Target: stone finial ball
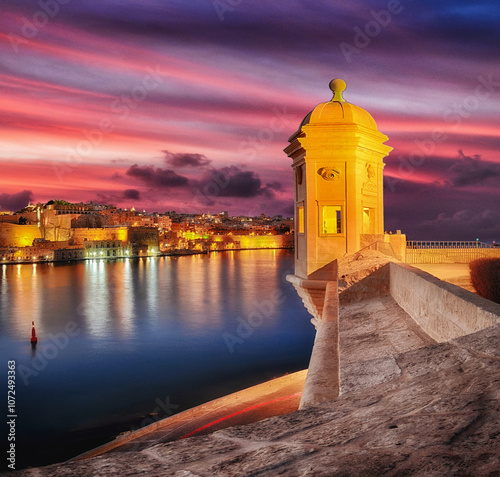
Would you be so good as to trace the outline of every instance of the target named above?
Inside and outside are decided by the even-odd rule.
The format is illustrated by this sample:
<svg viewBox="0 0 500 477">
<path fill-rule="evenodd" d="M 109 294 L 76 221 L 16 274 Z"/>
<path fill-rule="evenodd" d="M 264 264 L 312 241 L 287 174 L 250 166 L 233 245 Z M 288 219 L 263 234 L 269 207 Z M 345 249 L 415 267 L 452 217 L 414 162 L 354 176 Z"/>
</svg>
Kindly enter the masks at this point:
<svg viewBox="0 0 500 477">
<path fill-rule="evenodd" d="M 332 91 L 333 92 L 338 91 L 343 92 L 346 88 L 346 83 L 344 80 L 340 79 L 333 79 L 329 84 L 329 86 Z"/>
</svg>

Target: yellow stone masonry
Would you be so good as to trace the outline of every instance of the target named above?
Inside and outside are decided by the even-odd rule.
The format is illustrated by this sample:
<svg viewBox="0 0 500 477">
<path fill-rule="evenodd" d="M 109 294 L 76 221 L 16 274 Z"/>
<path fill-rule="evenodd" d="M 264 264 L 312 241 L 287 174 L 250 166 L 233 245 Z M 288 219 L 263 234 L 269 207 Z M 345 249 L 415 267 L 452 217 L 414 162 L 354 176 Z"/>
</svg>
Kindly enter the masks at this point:
<svg viewBox="0 0 500 477">
<path fill-rule="evenodd" d="M 378 130 L 376 123 L 368 112 L 343 100 L 342 93 L 346 86 L 345 81 L 337 79 L 329 84 L 334 95 L 331 101 L 320 103 L 303 120 L 297 132 L 289 138 L 290 145 L 284 150 L 293 160 L 295 183 L 296 251 L 295 274 L 303 278 L 326 278 L 320 269 L 332 261 L 348 253 L 354 253 L 361 248 L 361 234 L 384 234 L 383 211 L 383 158 L 393 149 L 383 144 L 388 138 Z"/>
</svg>

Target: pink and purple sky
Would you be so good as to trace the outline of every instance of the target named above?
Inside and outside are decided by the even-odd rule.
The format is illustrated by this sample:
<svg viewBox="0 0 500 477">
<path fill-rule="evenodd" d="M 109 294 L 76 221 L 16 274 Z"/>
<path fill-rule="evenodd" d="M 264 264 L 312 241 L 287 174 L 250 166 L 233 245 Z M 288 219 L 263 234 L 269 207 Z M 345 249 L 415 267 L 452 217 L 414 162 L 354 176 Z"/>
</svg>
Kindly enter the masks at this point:
<svg viewBox="0 0 500 477">
<path fill-rule="evenodd" d="M 76 202 L 96 202 L 149 211 L 210 212 L 229 211 L 230 215 L 293 214 L 293 184 L 289 158 L 282 151 L 306 114 L 318 103 L 332 98 L 327 83 L 339 76 L 348 83 L 344 98 L 370 112 L 394 149 L 385 162 L 385 217 L 387 230 L 401 229 L 413 240 L 500 240 L 500 44 L 497 40 L 500 11 L 497 1 L 307 1 L 265 2 L 250 0 L 180 1 L 154 0 L 3 0 L 0 26 L 0 210 L 17 210 L 28 203 L 60 198 Z"/>
</svg>

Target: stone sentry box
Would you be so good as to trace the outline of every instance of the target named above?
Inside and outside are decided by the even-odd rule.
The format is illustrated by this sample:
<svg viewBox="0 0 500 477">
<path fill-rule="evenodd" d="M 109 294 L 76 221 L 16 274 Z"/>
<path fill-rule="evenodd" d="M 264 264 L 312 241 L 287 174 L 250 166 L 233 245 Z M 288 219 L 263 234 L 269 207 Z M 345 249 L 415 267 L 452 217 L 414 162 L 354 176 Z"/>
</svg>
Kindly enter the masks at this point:
<svg viewBox="0 0 500 477">
<path fill-rule="evenodd" d="M 295 275 L 304 279 L 329 280 L 327 264 L 347 253 L 353 253 L 361 249 L 360 240 L 361 234 L 383 234 L 383 158 L 393 149 L 383 144 L 388 138 L 379 131 L 373 117 L 365 110 L 345 101 L 342 94 L 347 84 L 339 78 L 329 82 L 333 95 L 330 101 L 318 104 L 303 120 L 297 132 L 289 138 L 290 145 L 284 150 L 293 160 L 295 187 Z"/>
</svg>

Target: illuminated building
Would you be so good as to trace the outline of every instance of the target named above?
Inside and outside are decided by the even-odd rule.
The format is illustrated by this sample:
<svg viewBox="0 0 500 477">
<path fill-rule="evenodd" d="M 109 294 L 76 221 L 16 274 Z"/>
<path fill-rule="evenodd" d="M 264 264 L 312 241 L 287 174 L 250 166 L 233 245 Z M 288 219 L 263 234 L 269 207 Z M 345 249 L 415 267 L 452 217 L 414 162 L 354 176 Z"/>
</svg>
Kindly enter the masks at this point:
<svg viewBox="0 0 500 477">
<path fill-rule="evenodd" d="M 84 254 L 86 258 L 100 258 L 123 257 L 129 256 L 131 252 L 126 242 L 124 242 L 117 240 L 104 240 L 100 241 L 99 240 L 95 241 L 84 241 L 85 254 Z"/>
<path fill-rule="evenodd" d="M 72 234 L 73 240 L 75 244 L 82 245 L 87 241 L 89 242 L 94 241 L 115 241 L 128 242 L 128 227 L 104 227 L 102 228 L 72 228 Z"/>
<path fill-rule="evenodd" d="M 128 240 L 132 248 L 133 255 L 150 254 L 155 254 L 159 253 L 159 232 L 157 228 L 147 227 L 128 227 Z"/>
</svg>

